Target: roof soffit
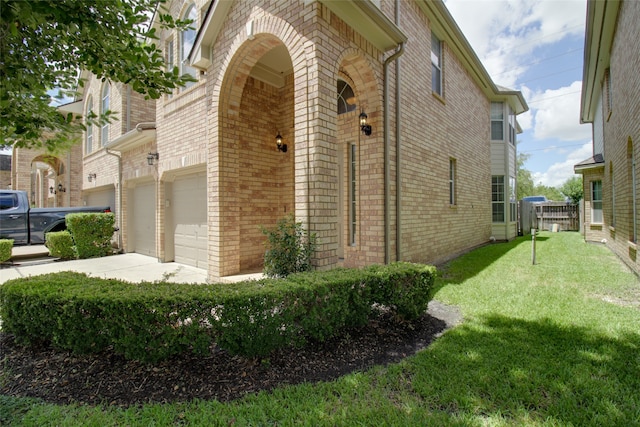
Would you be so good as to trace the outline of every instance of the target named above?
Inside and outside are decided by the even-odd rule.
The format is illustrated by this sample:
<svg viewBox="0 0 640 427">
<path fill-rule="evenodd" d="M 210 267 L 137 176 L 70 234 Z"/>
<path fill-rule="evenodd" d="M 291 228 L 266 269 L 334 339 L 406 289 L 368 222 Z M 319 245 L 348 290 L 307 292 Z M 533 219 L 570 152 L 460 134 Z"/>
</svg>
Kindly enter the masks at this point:
<svg viewBox="0 0 640 427">
<path fill-rule="evenodd" d="M 594 119 L 598 100 L 601 95 L 601 83 L 604 77 L 605 71 L 610 65 L 610 51 L 614 36 L 617 17 L 620 5 L 619 0 L 609 0 L 607 1 L 588 1 L 586 19 L 582 86 L 581 101 L 581 110 L 580 119 L 582 123 L 591 123 Z"/>
</svg>

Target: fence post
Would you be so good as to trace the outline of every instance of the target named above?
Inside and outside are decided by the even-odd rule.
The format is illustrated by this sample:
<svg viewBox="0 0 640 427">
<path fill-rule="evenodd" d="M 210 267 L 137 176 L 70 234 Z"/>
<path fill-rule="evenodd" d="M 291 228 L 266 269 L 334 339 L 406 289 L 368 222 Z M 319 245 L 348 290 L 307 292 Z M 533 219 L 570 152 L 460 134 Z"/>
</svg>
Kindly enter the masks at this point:
<svg viewBox="0 0 640 427">
<path fill-rule="evenodd" d="M 536 263 L 536 230 L 535 228 L 531 230 L 532 234 L 532 265 L 535 265 Z"/>
</svg>

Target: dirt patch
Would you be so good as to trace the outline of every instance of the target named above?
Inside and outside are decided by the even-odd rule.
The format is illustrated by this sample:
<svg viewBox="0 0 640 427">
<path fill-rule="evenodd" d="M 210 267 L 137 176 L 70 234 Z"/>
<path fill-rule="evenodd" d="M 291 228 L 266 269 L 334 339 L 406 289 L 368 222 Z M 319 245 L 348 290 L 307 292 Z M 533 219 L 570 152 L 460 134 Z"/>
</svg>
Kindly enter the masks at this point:
<svg viewBox="0 0 640 427">
<path fill-rule="evenodd" d="M 320 344 L 312 344 L 300 349 L 289 349 L 276 352 L 267 359 L 257 360 L 233 356 L 214 347 L 208 356 L 183 356 L 155 364 L 147 364 L 127 360 L 110 352 L 93 355 L 76 355 L 51 348 L 25 348 L 17 345 L 12 335 L 0 333 L 0 359 L 2 366 L 0 381 L 0 393 L 13 396 L 41 398 L 48 402 L 59 404 L 77 403 L 94 405 L 101 404 L 127 406 L 155 402 L 161 403 L 190 400 L 195 398 L 228 401 L 263 390 L 269 390 L 283 385 L 332 380 L 351 372 L 364 370 L 373 366 L 394 363 L 425 348 L 448 328 L 460 322 L 462 318 L 456 308 L 432 301 L 426 314 L 412 322 L 398 322 L 388 315 L 383 315 L 362 328 L 353 329 L 344 335 Z"/>
</svg>

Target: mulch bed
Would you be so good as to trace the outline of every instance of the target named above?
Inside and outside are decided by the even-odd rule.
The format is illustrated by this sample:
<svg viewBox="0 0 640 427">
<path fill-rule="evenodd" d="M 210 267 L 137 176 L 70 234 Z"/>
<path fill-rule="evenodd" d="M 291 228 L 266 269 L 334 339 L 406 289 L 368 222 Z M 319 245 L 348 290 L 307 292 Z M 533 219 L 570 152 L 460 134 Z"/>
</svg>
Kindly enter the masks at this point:
<svg viewBox="0 0 640 427">
<path fill-rule="evenodd" d="M 427 313 L 415 321 L 399 323 L 386 314 L 364 327 L 351 330 L 346 334 L 323 343 L 312 344 L 300 349 L 288 349 L 276 352 L 267 359 L 257 360 L 233 356 L 214 347 L 208 356 L 185 355 L 155 364 L 148 364 L 127 360 L 110 352 L 93 355 L 77 355 L 51 348 L 26 348 L 16 344 L 12 335 L 0 332 L 0 363 L 2 367 L 0 378 L 0 394 L 21 397 L 36 397 L 55 404 L 76 403 L 94 405 L 100 404 L 126 406 L 155 402 L 164 403 L 196 399 L 229 401 L 263 390 L 270 390 L 283 385 L 327 381 L 355 371 L 361 371 L 373 366 L 394 363 L 424 348 L 445 330 L 450 323 Z M 442 317 L 442 305 L 436 316 Z"/>
</svg>

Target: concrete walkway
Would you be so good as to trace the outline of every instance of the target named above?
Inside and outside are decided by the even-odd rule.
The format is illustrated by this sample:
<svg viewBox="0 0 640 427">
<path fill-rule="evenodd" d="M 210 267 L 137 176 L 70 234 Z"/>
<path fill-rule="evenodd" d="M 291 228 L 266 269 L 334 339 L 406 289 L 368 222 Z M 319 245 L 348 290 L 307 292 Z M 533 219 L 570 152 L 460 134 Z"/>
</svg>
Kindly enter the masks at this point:
<svg viewBox="0 0 640 427">
<path fill-rule="evenodd" d="M 134 253 L 122 254 L 99 258 L 65 261 L 58 261 L 54 258 L 48 256 L 48 249 L 43 246 L 25 246 L 13 248 L 12 256 L 13 263 L 2 264 L 0 271 L 0 283 L 17 278 L 64 271 L 72 271 L 84 273 L 95 277 L 119 279 L 131 282 L 154 281 L 166 281 L 178 283 L 207 283 L 207 270 L 173 262 L 161 263 L 155 258 Z M 224 277 L 216 282 L 229 283 L 244 280 L 262 278 L 262 273 Z"/>
</svg>

